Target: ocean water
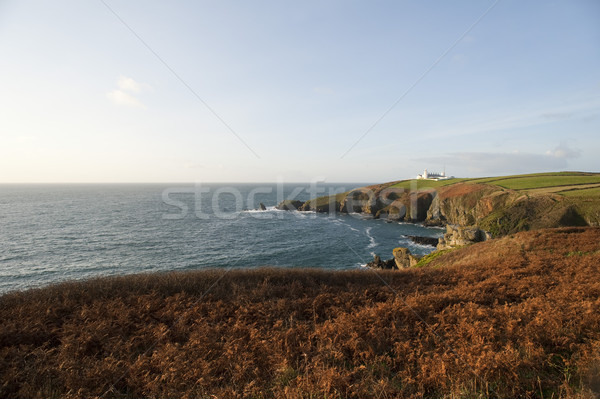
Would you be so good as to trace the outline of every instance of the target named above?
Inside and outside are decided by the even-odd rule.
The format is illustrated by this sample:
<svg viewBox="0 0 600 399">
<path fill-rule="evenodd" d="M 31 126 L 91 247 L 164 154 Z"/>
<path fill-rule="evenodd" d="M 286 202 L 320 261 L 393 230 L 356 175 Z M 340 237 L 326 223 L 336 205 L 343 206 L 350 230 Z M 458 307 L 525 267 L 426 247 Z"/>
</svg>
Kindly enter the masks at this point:
<svg viewBox="0 0 600 399">
<path fill-rule="evenodd" d="M 366 220 L 357 215 L 338 215 L 276 210 L 275 205 L 283 199 L 305 200 L 318 196 L 347 191 L 365 184 L 320 184 L 146 184 L 0 185 L 0 293 L 31 288 L 66 280 L 144 272 L 214 268 L 248 268 L 264 266 L 345 269 L 359 268 L 372 259 L 374 253 L 390 259 L 392 249 L 398 246 L 408 246 L 414 254 L 428 254 L 433 248 L 412 243 L 405 235 L 441 237 L 442 229 L 402 223 L 387 223 L 381 220 Z M 267 211 L 258 211 L 259 202 L 267 207 Z"/>
</svg>

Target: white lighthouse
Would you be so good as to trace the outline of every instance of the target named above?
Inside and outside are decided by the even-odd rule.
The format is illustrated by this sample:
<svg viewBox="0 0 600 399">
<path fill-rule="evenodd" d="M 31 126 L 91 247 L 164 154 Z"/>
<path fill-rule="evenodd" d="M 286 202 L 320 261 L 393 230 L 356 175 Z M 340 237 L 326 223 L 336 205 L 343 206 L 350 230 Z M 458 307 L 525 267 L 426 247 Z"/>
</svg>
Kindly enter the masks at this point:
<svg viewBox="0 0 600 399">
<path fill-rule="evenodd" d="M 448 180 L 454 178 L 454 176 L 446 176 L 445 171 L 441 173 L 429 172 L 426 168 L 423 173 L 424 174 L 421 174 L 417 175 L 417 179 L 422 180 L 431 180 L 435 181 L 442 180 Z"/>
</svg>

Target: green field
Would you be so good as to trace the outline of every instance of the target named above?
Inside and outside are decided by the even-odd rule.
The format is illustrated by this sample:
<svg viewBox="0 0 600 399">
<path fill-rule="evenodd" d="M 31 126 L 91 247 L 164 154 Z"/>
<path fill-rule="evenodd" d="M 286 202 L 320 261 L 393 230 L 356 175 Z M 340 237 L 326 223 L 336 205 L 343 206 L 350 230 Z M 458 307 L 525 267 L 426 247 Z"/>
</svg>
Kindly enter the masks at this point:
<svg viewBox="0 0 600 399">
<path fill-rule="evenodd" d="M 565 186 L 600 183 L 600 175 L 591 175 L 587 176 L 575 175 L 559 175 L 555 176 L 540 176 L 516 178 L 502 180 L 491 183 L 506 188 L 516 190 L 522 190 L 542 188 L 547 188 L 561 186 Z"/>
<path fill-rule="evenodd" d="M 569 190 L 561 192 L 559 193 L 562 195 L 569 197 L 579 197 L 600 198 L 600 187 L 592 187 L 594 188 L 579 189 Z"/>
<path fill-rule="evenodd" d="M 550 172 L 545 173 L 479 178 L 457 178 L 449 180 L 436 181 L 424 180 L 407 180 L 401 181 L 391 186 L 408 190 L 415 188 L 415 183 L 417 189 L 436 188 L 459 183 L 486 184 L 495 185 L 503 188 L 515 190 L 534 190 L 565 187 L 565 191 L 575 187 L 570 186 L 600 184 L 600 174 L 577 172 Z M 580 190 L 559 192 L 568 196 L 577 196 L 580 191 L 582 195 L 589 196 L 598 194 L 595 188 L 584 187 Z M 553 191 L 562 191 L 559 189 Z"/>
<path fill-rule="evenodd" d="M 427 180 L 420 180 L 414 179 L 401 181 L 391 186 L 395 188 L 402 188 L 406 190 L 411 190 L 416 183 L 416 189 L 436 188 L 445 186 L 461 182 L 465 182 L 473 180 L 468 178 L 456 178 L 454 179 L 437 181 Z"/>
<path fill-rule="evenodd" d="M 592 173 L 580 172 L 546 172 L 544 173 L 538 173 L 515 175 L 499 176 L 493 177 L 473 178 L 468 180 L 477 183 L 488 183 L 495 182 L 503 180 L 515 179 L 528 178 L 554 177 L 569 176 L 580 176 L 593 175 Z"/>
</svg>

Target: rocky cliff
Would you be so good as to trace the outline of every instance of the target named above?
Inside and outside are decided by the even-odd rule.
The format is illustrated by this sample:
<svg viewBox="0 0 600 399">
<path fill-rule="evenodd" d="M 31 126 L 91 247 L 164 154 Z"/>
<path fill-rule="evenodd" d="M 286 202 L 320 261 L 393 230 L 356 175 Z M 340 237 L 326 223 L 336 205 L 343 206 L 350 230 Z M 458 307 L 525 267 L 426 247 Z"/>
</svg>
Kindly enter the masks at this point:
<svg viewBox="0 0 600 399">
<path fill-rule="evenodd" d="M 482 242 L 492 238 L 490 233 L 475 226 L 471 226 L 467 227 L 454 225 L 446 225 L 447 230 L 443 237 L 440 238 L 437 246 L 437 250 L 441 250 L 454 248 L 468 245 L 479 242 Z"/>
<path fill-rule="evenodd" d="M 382 218 L 395 221 L 422 222 L 427 218 L 427 212 L 431 205 L 434 198 L 435 191 L 430 189 L 411 192 L 400 188 L 391 187 L 392 183 L 368 186 L 332 196 L 326 196 L 313 199 L 303 202 L 291 200 L 282 201 L 277 207 L 278 209 L 289 210 L 296 209 L 300 211 L 312 211 L 323 213 L 361 214 L 370 216 L 374 218 Z"/>
<path fill-rule="evenodd" d="M 597 206 L 588 208 L 584 203 L 560 195 L 549 193 L 531 193 L 507 189 L 494 185 L 467 183 L 460 182 L 440 187 L 415 190 L 408 190 L 395 186 L 395 182 L 380 185 L 368 186 L 333 196 L 321 197 L 304 202 L 287 200 L 278 205 L 279 209 L 294 209 L 330 213 L 360 214 L 392 221 L 421 222 L 427 225 L 439 225 L 477 226 L 489 232 L 495 237 L 531 229 L 571 226 L 600 226 L 600 210 Z"/>
<path fill-rule="evenodd" d="M 598 218 L 591 214 L 587 214 L 580 209 L 577 202 L 562 196 L 550 193 L 536 194 L 524 193 L 483 184 L 475 184 L 460 183 L 442 187 L 435 192 L 433 201 L 427 212 L 426 224 L 452 224 L 462 226 L 476 225 L 490 232 L 495 237 L 513 233 L 525 230 L 569 226 L 598 226 Z"/>
</svg>

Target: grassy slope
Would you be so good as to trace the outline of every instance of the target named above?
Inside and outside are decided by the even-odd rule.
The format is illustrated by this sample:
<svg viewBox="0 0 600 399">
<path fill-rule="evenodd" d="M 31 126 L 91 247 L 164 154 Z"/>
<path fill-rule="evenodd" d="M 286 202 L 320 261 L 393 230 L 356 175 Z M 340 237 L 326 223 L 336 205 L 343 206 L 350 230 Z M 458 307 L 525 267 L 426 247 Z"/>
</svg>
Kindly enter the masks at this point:
<svg viewBox="0 0 600 399">
<path fill-rule="evenodd" d="M 485 184 L 498 186 L 498 187 L 516 190 L 527 190 L 531 189 L 564 187 L 565 190 L 570 189 L 577 189 L 577 185 L 592 185 L 596 184 L 600 187 L 600 174 L 580 172 L 552 172 L 550 173 L 544 173 L 481 178 L 460 178 L 442 181 L 406 180 L 394 184 L 393 187 L 403 188 L 409 190 L 413 188 L 416 182 L 418 189 L 427 188 L 435 188 L 442 187 L 458 183 Z M 571 192 L 571 196 L 575 194 Z"/>
<path fill-rule="evenodd" d="M 506 176 L 477 178 L 456 178 L 449 180 L 438 181 L 420 180 L 413 179 L 390 182 L 369 186 L 329 196 L 323 196 L 307 201 L 303 210 L 316 209 L 327 212 L 332 204 L 337 209 L 351 191 L 370 190 L 377 195 L 383 190 L 389 188 L 400 189 L 407 193 L 416 190 L 439 189 L 461 183 L 486 185 L 495 187 L 499 190 L 511 189 L 524 194 L 540 195 L 554 193 L 570 198 L 577 203 L 580 197 L 585 197 L 588 201 L 596 197 L 600 198 L 597 194 L 600 187 L 600 173 L 572 172 L 550 172 L 542 173 Z"/>
<path fill-rule="evenodd" d="M 572 228 L 527 232 L 450 251 L 421 268 L 399 272 L 292 270 L 212 271 L 132 276 L 77 282 L 0 297 L 0 397 L 91 397 L 110 391 L 103 397 L 274 397 L 479 397 L 585 397 L 586 388 L 599 389 L 600 359 L 600 228 Z"/>
<path fill-rule="evenodd" d="M 474 222 L 497 235 L 503 235 L 511 232 L 533 228 L 558 226 L 563 225 L 579 225 L 589 223 L 596 226 L 600 221 L 600 174 L 596 173 L 576 172 L 552 172 L 544 173 L 482 178 L 467 178 L 438 181 L 407 180 L 394 183 L 390 186 L 414 191 L 415 185 L 419 190 L 430 188 L 437 190 L 443 195 L 449 188 L 458 187 L 462 184 L 479 186 L 489 194 L 490 190 L 498 192 L 512 193 L 508 206 L 496 203 L 492 212 L 486 217 Z M 465 197 L 465 203 L 471 201 L 475 205 L 479 199 Z M 518 203 L 518 198 L 528 198 L 527 202 Z M 463 189 L 467 196 L 469 190 Z"/>
<path fill-rule="evenodd" d="M 593 188 L 582 188 L 562 191 L 561 194 L 568 197 L 583 197 L 583 198 L 587 197 L 594 198 L 594 197 L 599 198 L 600 196 L 600 187 L 595 187 Z"/>
</svg>

